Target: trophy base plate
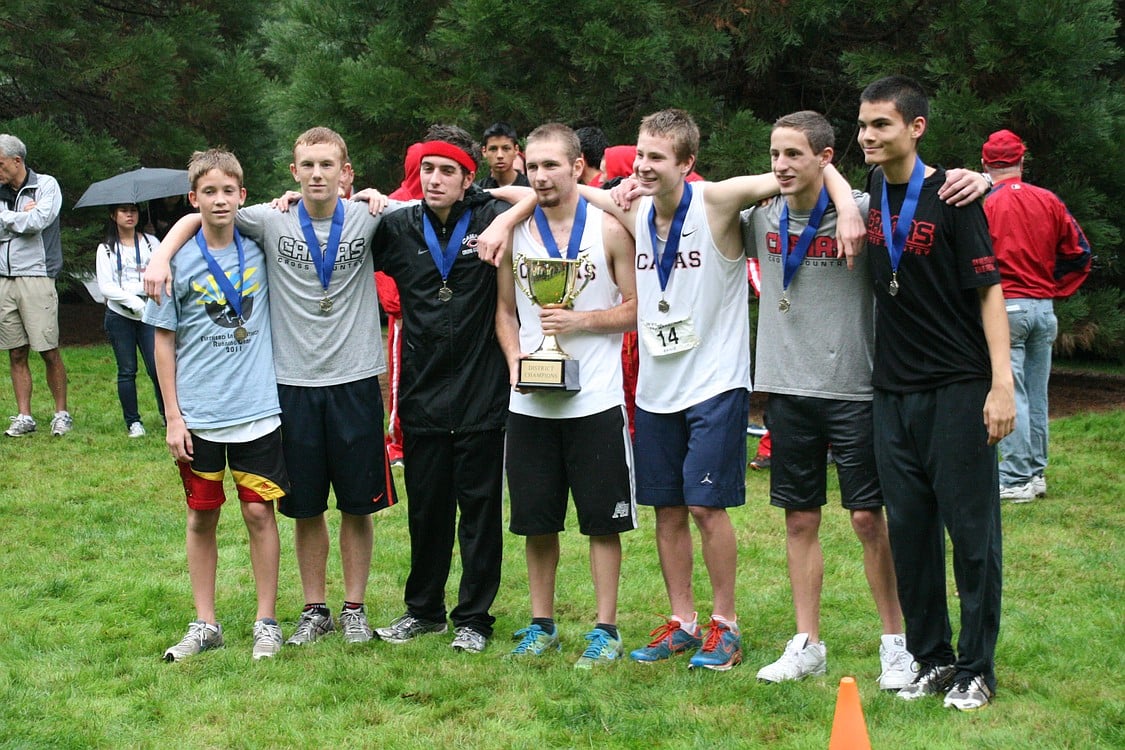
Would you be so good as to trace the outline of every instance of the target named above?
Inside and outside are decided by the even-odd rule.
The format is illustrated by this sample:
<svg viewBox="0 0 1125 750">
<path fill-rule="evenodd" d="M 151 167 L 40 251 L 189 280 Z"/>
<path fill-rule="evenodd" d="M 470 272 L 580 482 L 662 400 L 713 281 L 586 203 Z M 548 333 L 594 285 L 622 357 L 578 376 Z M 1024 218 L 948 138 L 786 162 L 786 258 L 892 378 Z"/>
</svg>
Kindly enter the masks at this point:
<svg viewBox="0 0 1125 750">
<path fill-rule="evenodd" d="M 579 361 L 572 359 L 539 359 L 530 357 L 520 360 L 517 387 L 522 390 L 547 390 L 573 393 L 581 390 L 579 378 Z"/>
</svg>

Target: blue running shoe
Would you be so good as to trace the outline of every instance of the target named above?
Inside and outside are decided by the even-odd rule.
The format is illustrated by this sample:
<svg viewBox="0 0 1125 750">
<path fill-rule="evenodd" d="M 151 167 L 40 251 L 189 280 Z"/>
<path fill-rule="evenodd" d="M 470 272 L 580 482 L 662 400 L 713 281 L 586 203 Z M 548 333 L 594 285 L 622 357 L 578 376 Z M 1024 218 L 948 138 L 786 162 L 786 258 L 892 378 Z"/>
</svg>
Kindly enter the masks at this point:
<svg viewBox="0 0 1125 750">
<path fill-rule="evenodd" d="M 652 639 L 648 645 L 644 647 L 631 652 L 630 657 L 637 662 L 648 663 L 657 662 L 699 647 L 702 643 L 698 626 L 694 634 L 684 631 L 680 626 L 679 622 L 670 619 L 649 633 Z"/>
<path fill-rule="evenodd" d="M 590 670 L 597 664 L 607 664 L 615 662 L 623 656 L 623 643 L 619 638 L 615 639 L 603 629 L 595 628 L 584 636 L 589 643 L 582 655 L 575 664 L 575 668 Z"/>
<path fill-rule="evenodd" d="M 727 671 L 742 661 L 741 642 L 740 635 L 731 629 L 729 625 L 713 617 L 702 646 L 692 657 L 689 663 L 689 668 L 703 668 L 719 671 Z"/>
<path fill-rule="evenodd" d="M 538 624 L 532 624 L 528 627 L 516 631 L 513 640 L 520 640 L 519 644 L 510 652 L 509 656 L 540 656 L 552 648 L 556 651 L 562 650 L 556 628 L 555 632 L 549 633 Z"/>
</svg>

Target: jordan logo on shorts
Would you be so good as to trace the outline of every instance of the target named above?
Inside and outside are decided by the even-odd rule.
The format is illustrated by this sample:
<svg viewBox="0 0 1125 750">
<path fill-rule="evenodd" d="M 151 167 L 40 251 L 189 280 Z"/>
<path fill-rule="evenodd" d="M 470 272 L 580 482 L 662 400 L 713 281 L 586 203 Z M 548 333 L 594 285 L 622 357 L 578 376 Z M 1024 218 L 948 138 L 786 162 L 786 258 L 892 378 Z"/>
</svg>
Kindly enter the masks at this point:
<svg viewBox="0 0 1125 750">
<path fill-rule="evenodd" d="M 620 518 L 625 518 L 629 516 L 629 504 L 623 501 L 617 503 L 611 518 L 615 519 Z"/>
<path fill-rule="evenodd" d="M 709 472 L 701 479 L 700 484 L 709 485 L 714 484 L 710 477 L 710 473 Z"/>
</svg>

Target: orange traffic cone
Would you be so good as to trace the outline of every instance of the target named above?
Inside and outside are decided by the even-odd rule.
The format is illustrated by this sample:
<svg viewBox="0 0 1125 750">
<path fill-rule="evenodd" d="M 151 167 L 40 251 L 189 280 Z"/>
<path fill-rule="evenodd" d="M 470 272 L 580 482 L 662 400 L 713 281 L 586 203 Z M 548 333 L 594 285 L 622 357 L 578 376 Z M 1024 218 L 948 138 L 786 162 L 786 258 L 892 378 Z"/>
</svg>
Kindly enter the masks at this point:
<svg viewBox="0 0 1125 750">
<path fill-rule="evenodd" d="M 872 750 L 868 735 L 856 681 L 853 677 L 843 677 L 840 683 L 829 746 L 829 750 Z"/>
</svg>

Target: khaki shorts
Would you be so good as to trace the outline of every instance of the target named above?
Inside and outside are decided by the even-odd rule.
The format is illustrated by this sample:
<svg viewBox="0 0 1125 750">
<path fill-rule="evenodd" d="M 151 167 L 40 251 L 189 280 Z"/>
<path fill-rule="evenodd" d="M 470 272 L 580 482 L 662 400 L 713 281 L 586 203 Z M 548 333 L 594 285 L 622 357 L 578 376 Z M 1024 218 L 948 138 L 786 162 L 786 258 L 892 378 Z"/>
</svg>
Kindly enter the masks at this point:
<svg viewBox="0 0 1125 750">
<path fill-rule="evenodd" d="M 9 350 L 29 345 L 32 350 L 39 352 L 57 349 L 59 345 L 58 314 L 58 300 L 54 279 L 47 277 L 0 277 L 0 349 Z"/>
</svg>

